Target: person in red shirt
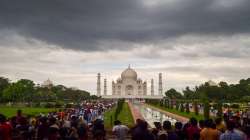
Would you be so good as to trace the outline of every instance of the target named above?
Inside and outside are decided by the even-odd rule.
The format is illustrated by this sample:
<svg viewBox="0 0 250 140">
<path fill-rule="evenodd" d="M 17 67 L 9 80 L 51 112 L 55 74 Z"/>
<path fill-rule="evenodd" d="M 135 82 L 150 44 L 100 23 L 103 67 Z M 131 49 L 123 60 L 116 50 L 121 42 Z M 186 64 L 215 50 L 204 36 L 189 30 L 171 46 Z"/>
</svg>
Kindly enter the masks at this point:
<svg viewBox="0 0 250 140">
<path fill-rule="evenodd" d="M 192 124 L 187 128 L 187 132 L 188 140 L 199 140 L 200 134 L 200 130 L 198 126 L 197 125 L 197 120 L 195 118 L 191 118 L 190 120 L 190 124 Z"/>
<path fill-rule="evenodd" d="M 1 140 L 11 140 L 11 134 L 12 128 L 10 124 L 6 123 L 6 117 L 4 115 L 0 114 L 0 136 Z"/>
<path fill-rule="evenodd" d="M 61 110 L 59 110 L 58 114 L 58 118 L 59 120 L 63 120 L 65 116 L 65 113 Z"/>
</svg>

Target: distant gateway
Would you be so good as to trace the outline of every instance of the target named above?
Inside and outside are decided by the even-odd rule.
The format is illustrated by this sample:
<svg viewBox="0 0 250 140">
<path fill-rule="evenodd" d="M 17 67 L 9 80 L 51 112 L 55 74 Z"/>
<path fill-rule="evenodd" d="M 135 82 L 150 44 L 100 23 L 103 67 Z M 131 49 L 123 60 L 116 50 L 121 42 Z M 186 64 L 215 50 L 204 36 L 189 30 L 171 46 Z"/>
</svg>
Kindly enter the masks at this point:
<svg viewBox="0 0 250 140">
<path fill-rule="evenodd" d="M 112 81 L 112 95 L 107 95 L 107 79 L 104 79 L 104 91 L 102 96 L 101 93 L 101 75 L 102 74 L 98 73 L 97 78 L 97 96 L 101 96 L 103 98 L 124 98 L 128 99 L 132 98 L 149 99 L 159 99 L 163 98 L 162 91 L 163 91 L 162 86 L 162 75 L 163 74 L 159 73 L 159 82 L 158 93 L 156 96 L 154 93 L 154 83 L 152 78 L 151 81 L 151 93 L 149 96 L 147 93 L 147 82 L 145 81 L 140 80 L 142 79 L 137 78 L 137 74 L 136 71 L 129 66 L 128 68 L 124 70 L 121 74 L 121 77 L 116 80 L 116 82 Z"/>
</svg>

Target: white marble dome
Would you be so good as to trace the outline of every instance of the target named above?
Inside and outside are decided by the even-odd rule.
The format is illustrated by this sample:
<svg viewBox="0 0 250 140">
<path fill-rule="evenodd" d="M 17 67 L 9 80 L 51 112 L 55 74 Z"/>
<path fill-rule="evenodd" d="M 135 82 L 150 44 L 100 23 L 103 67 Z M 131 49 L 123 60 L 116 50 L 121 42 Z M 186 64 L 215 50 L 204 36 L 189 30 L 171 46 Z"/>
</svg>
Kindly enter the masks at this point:
<svg viewBox="0 0 250 140">
<path fill-rule="evenodd" d="M 130 68 L 130 65 L 128 68 L 121 73 L 121 77 L 123 80 L 126 79 L 130 79 L 137 80 L 137 75 L 136 71 Z"/>
</svg>

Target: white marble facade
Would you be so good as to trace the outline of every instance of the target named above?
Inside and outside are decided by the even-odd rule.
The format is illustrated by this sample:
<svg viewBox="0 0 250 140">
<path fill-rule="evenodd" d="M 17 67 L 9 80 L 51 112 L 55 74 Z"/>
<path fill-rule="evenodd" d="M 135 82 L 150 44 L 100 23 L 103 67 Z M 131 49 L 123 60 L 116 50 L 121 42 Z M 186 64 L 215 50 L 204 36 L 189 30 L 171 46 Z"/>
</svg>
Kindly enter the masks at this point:
<svg viewBox="0 0 250 140">
<path fill-rule="evenodd" d="M 141 79 L 137 77 L 137 75 L 136 71 L 129 66 L 129 67 L 122 72 L 120 77 L 115 81 L 112 81 L 112 91 L 111 95 L 109 94 L 105 94 L 101 95 L 102 98 L 113 99 L 121 98 L 132 99 L 162 99 L 163 97 L 161 93 L 162 93 L 162 81 L 161 74 L 159 74 L 159 88 L 160 86 L 159 91 L 160 94 L 154 94 L 154 86 L 152 82 L 151 85 L 151 93 L 152 94 L 148 95 L 147 90 L 147 83 L 146 81 L 142 81 Z M 100 87 L 100 74 L 98 74 L 97 86 L 97 93 L 100 93 L 100 89 L 98 87 Z M 107 86 L 104 85 L 104 90 L 106 90 Z M 100 94 L 96 94 L 99 95 L 100 97 Z"/>
<path fill-rule="evenodd" d="M 129 66 L 127 69 L 122 72 L 121 77 L 116 80 L 116 82 L 112 81 L 112 95 L 119 96 L 140 96 L 147 95 L 147 82 L 145 81 L 140 80 L 142 79 L 137 78 L 137 74 L 135 70 L 134 70 Z"/>
</svg>

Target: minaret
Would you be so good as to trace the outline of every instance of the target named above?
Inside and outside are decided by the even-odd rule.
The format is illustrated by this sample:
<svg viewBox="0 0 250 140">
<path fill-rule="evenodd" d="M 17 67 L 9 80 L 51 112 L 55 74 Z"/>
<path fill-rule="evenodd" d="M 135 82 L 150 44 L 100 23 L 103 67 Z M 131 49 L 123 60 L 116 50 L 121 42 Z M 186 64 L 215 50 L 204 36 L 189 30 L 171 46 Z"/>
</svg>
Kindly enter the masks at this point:
<svg viewBox="0 0 250 140">
<path fill-rule="evenodd" d="M 147 95 L 147 83 L 146 80 L 143 84 L 143 95 Z"/>
<path fill-rule="evenodd" d="M 162 90 L 163 92 L 162 83 L 162 73 L 159 73 L 159 84 L 158 89 L 159 87 L 158 91 L 158 95 L 161 96 L 162 96 Z"/>
<path fill-rule="evenodd" d="M 99 72 L 97 75 L 97 96 L 101 96 L 101 74 Z"/>
<path fill-rule="evenodd" d="M 154 96 L 154 81 L 155 80 L 151 79 L 151 96 Z"/>
<path fill-rule="evenodd" d="M 107 95 L 107 79 L 104 79 L 104 95 Z"/>
<path fill-rule="evenodd" d="M 113 80 L 112 83 L 112 95 L 115 95 L 115 84 Z"/>
</svg>

